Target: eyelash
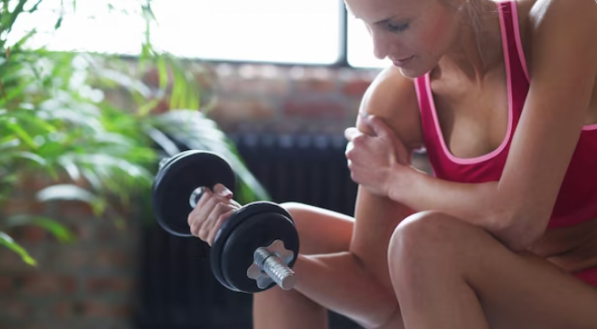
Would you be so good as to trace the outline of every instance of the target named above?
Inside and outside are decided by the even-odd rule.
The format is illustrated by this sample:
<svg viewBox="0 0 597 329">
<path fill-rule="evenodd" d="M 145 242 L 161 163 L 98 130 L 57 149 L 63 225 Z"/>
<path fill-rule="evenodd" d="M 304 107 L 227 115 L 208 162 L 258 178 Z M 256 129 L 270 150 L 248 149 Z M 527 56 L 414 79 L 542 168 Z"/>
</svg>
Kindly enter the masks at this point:
<svg viewBox="0 0 597 329">
<path fill-rule="evenodd" d="M 397 25 L 388 24 L 388 30 L 391 32 L 401 32 L 405 30 L 409 27 L 409 24 L 405 24 Z"/>
</svg>

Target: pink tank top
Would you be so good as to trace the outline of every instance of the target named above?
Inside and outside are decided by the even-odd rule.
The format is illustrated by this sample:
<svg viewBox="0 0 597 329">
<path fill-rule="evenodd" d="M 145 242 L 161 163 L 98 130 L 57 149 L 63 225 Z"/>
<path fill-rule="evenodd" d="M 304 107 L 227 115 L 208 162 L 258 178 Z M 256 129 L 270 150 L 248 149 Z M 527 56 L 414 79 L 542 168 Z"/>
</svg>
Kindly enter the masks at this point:
<svg viewBox="0 0 597 329">
<path fill-rule="evenodd" d="M 429 73 L 416 79 L 415 83 L 420 109 L 425 147 L 431 164 L 436 177 L 450 181 L 468 183 L 478 183 L 499 180 L 507 159 L 509 148 L 523 108 L 529 88 L 529 76 L 520 36 L 516 1 L 498 3 L 502 39 L 507 77 L 507 88 L 509 100 L 509 119 L 506 137 L 497 149 L 485 155 L 474 158 L 459 158 L 450 153 L 442 135 L 430 86 Z M 561 187 L 548 227 L 561 227 L 574 225 L 597 217 L 597 123 L 584 127 L 581 136 Z"/>
</svg>

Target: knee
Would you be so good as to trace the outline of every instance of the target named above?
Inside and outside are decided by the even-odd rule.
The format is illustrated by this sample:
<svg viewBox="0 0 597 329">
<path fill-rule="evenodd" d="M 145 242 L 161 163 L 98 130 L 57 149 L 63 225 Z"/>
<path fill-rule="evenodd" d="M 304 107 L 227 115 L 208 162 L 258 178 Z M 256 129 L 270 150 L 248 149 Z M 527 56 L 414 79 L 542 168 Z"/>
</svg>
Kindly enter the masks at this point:
<svg viewBox="0 0 597 329">
<path fill-rule="evenodd" d="M 423 262 L 431 256 L 436 254 L 440 251 L 446 251 L 449 244 L 454 242 L 453 239 L 454 235 L 450 233 L 456 227 L 464 224 L 462 221 L 447 214 L 434 211 L 427 211 L 414 214 L 406 218 L 397 226 L 392 235 L 390 240 L 388 252 L 388 261 L 390 266 L 412 261 Z"/>
<path fill-rule="evenodd" d="M 283 202 L 285 203 L 280 203 L 279 206 L 281 207 L 289 213 L 293 218 L 293 219 L 301 212 L 301 208 L 304 208 L 303 204 L 296 202 Z"/>
</svg>

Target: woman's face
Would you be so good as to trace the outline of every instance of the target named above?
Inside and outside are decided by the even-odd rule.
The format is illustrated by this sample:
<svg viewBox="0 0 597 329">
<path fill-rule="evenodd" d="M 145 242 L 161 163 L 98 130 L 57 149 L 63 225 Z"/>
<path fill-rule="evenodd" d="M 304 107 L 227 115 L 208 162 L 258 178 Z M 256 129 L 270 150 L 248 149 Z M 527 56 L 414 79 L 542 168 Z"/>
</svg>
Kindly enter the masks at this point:
<svg viewBox="0 0 597 329">
<path fill-rule="evenodd" d="M 459 27 L 459 15 L 454 4 L 448 3 L 449 0 L 345 0 L 347 8 L 355 17 L 363 21 L 369 31 L 373 41 L 375 56 L 380 59 L 389 58 L 396 66 L 400 68 L 403 75 L 411 77 L 418 77 L 428 72 L 434 67 L 455 41 Z"/>
</svg>

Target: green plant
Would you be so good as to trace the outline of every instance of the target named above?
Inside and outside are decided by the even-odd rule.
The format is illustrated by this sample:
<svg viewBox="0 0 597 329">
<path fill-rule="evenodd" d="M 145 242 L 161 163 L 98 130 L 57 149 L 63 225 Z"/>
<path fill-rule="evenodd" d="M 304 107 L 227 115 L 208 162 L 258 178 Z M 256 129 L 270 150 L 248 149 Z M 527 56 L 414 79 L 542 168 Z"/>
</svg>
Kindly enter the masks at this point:
<svg viewBox="0 0 597 329">
<path fill-rule="evenodd" d="M 54 0 L 1 0 L 0 17 L 0 52 L 6 56 L 0 58 L 0 213 L 13 197 L 21 182 L 32 177 L 45 183 L 36 194 L 37 201 L 72 200 L 88 203 L 98 217 L 108 212 L 117 225 L 124 223 L 118 209 L 132 206 L 134 200 L 143 200 L 144 208 L 140 211 L 150 211 L 149 200 L 150 190 L 159 159 L 179 152 L 182 148 L 215 150 L 230 162 L 239 175 L 239 200 L 247 202 L 257 198 L 268 199 L 267 193 L 245 167 L 234 146 L 212 121 L 202 112 L 204 92 L 184 62 L 168 54 L 156 51 L 150 43 L 150 22 L 155 19 L 151 10 L 151 0 L 143 0 L 136 14 L 143 16 L 147 22 L 146 40 L 141 46 L 141 55 L 135 59 L 126 59 L 115 55 L 48 51 L 44 47 L 32 49 L 26 46 L 36 30 L 30 32 L 12 44 L 8 42 L 13 26 L 20 15 L 36 13 L 41 3 Z M 35 260 L 6 232 L 14 226 L 35 225 L 48 229 L 61 242 L 72 241 L 73 236 L 57 218 L 46 218 L 27 213 L 0 215 L 0 244 L 19 254 L 26 263 L 35 264 Z M 140 73 L 154 68 L 158 71 L 159 86 L 153 89 L 144 84 Z M 109 93 L 123 95 L 129 105 L 124 107 L 104 96 Z M 151 110 L 167 99 L 172 110 L 158 115 Z M 55 0 L 59 9 L 69 5 L 76 9 L 76 1 Z M 62 10 L 58 10 L 54 28 L 59 29 L 64 19 Z M 108 4 L 112 9 L 118 8 L 115 1 Z"/>
</svg>

